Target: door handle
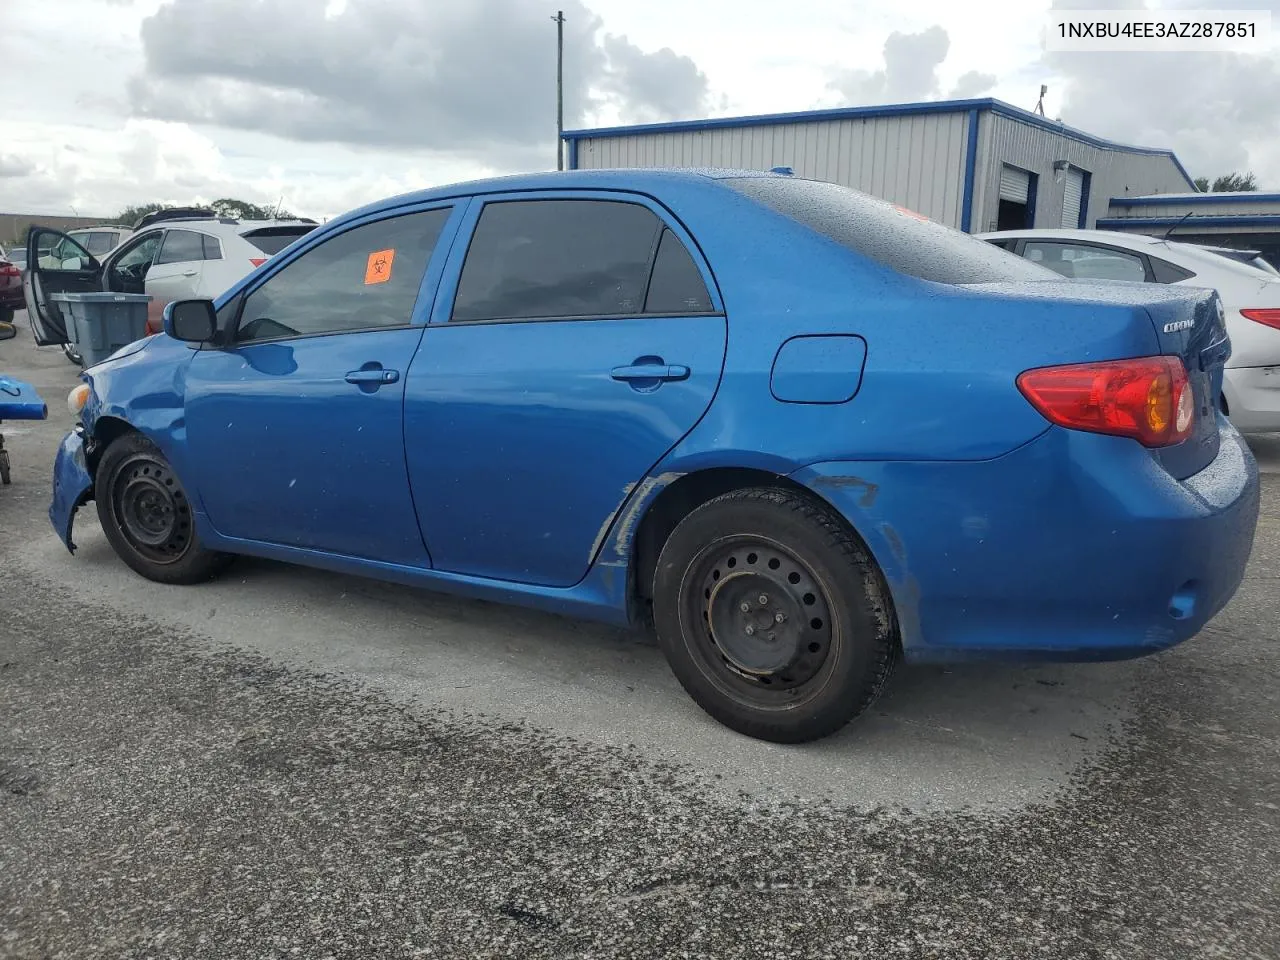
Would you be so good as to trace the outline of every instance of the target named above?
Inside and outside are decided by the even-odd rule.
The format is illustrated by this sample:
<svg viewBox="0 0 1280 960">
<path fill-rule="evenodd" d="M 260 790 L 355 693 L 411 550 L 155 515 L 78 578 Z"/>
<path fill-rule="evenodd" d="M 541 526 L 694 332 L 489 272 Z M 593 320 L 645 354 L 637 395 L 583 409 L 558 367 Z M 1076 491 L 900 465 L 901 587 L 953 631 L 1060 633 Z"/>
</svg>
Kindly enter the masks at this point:
<svg viewBox="0 0 1280 960">
<path fill-rule="evenodd" d="M 373 369 L 361 369 L 348 372 L 345 376 L 346 382 L 353 384 L 389 384 L 397 382 L 399 378 L 399 372 L 394 370 L 375 368 Z"/>
<path fill-rule="evenodd" d="M 690 372 L 689 366 L 680 365 L 639 364 L 614 367 L 611 372 L 612 379 L 622 381 L 657 380 L 664 381 L 676 381 L 688 379 Z"/>
<path fill-rule="evenodd" d="M 189 277 L 196 276 L 198 271 L 194 270 L 183 271 L 182 276 Z"/>
</svg>

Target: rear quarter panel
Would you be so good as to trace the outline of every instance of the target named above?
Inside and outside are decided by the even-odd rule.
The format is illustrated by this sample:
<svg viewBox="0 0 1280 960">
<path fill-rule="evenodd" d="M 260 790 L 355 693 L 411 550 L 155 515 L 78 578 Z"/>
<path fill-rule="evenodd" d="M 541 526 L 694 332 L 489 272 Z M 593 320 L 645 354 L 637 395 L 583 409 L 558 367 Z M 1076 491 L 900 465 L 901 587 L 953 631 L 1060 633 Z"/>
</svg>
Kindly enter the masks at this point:
<svg viewBox="0 0 1280 960">
<path fill-rule="evenodd" d="M 661 468 L 682 471 L 723 464 L 787 472 L 801 465 L 828 460 L 980 460 L 999 456 L 1043 433 L 1049 425 L 1016 390 L 1016 375 L 1035 366 L 1140 355 L 1157 351 L 1155 333 L 1141 306 L 1106 304 L 1084 299 L 1079 287 L 1066 281 L 1008 286 L 959 287 L 917 280 L 868 261 L 719 185 L 672 190 L 667 202 L 698 240 L 719 284 L 730 324 L 724 379 L 712 409 Z M 844 404 L 779 403 L 768 388 L 773 361 L 783 343 L 795 334 L 858 334 L 868 343 L 863 377 L 856 396 Z"/>
</svg>

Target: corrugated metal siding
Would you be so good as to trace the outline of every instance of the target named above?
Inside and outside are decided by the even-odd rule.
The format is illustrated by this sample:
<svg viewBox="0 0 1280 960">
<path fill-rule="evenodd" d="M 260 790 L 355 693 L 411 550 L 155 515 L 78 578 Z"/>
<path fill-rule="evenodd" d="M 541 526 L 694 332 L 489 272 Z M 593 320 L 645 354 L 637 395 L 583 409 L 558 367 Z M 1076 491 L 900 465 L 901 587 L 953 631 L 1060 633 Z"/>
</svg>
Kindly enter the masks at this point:
<svg viewBox="0 0 1280 960">
<path fill-rule="evenodd" d="M 968 113 L 956 112 L 892 117 L 858 118 L 586 138 L 578 141 L 577 159 L 580 169 L 703 166 L 766 170 L 775 166 L 791 166 L 798 175 L 845 184 L 902 205 L 950 226 L 960 226 Z"/>
<path fill-rule="evenodd" d="M 1249 199 L 1245 193 L 1239 200 L 1192 203 L 1160 203 L 1156 200 L 1138 205 L 1114 206 L 1104 215 L 1110 217 L 1181 217 L 1191 213 L 1197 216 L 1263 215 L 1280 214 L 1280 201 Z"/>
<path fill-rule="evenodd" d="M 1086 226 L 1091 226 L 1097 218 L 1108 216 L 1109 197 L 1185 191 L 1188 185 L 1170 157 L 1104 149 L 1064 137 L 1055 132 L 992 113 L 984 113 L 981 118 L 972 225 L 974 233 L 996 229 L 1001 164 L 1011 164 L 1039 175 L 1034 226 L 1039 227 L 1056 227 L 1061 223 L 1066 176 L 1055 177 L 1053 161 L 1063 160 L 1092 174 Z"/>
</svg>

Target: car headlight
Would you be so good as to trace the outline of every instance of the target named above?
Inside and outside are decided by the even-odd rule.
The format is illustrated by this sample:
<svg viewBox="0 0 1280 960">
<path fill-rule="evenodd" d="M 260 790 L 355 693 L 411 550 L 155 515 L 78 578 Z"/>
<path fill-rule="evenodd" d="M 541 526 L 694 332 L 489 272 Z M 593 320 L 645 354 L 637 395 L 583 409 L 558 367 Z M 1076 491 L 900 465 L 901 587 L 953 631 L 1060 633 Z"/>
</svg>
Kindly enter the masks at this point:
<svg viewBox="0 0 1280 960">
<path fill-rule="evenodd" d="M 91 390 L 88 384 L 80 384 L 71 390 L 67 399 L 67 406 L 69 411 L 73 417 L 79 418 L 90 397 Z"/>
</svg>

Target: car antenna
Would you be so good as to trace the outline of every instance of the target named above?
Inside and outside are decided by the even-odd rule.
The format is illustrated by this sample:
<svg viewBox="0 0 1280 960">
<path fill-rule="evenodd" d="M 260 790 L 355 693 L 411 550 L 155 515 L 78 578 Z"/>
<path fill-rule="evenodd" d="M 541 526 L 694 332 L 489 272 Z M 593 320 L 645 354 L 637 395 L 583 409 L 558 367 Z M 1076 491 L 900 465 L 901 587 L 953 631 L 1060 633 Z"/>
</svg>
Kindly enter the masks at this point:
<svg viewBox="0 0 1280 960">
<path fill-rule="evenodd" d="M 1194 215 L 1194 210 L 1186 214 L 1168 229 L 1161 239 L 1161 242 L 1167 242 L 1169 238 L 1178 227 L 1189 218 Z"/>
</svg>

